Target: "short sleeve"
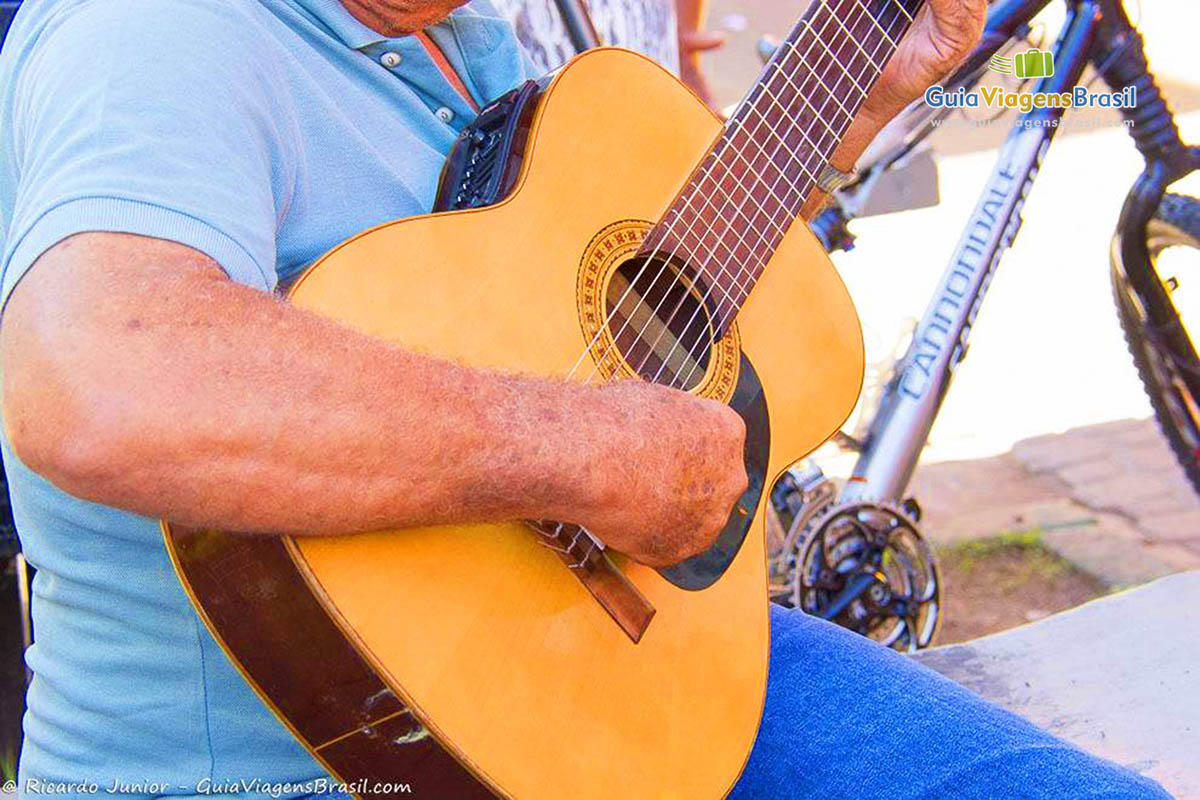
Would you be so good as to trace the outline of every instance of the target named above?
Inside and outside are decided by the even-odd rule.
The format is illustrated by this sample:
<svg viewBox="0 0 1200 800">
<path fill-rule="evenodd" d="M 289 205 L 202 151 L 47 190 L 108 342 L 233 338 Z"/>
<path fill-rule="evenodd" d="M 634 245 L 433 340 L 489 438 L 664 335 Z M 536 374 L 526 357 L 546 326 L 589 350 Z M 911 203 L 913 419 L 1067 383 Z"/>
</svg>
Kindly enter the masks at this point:
<svg viewBox="0 0 1200 800">
<path fill-rule="evenodd" d="M 262 34 L 252 8 L 212 0 L 84 0 L 51 15 L 21 42 L 11 80 L 6 150 L 13 155 L 13 191 L 3 249 L 2 303 L 40 254 L 69 235 L 89 231 L 126 232 L 178 242 L 207 254 L 235 281 L 269 290 L 275 287 L 275 235 L 290 198 L 295 120 L 280 98 L 287 94 L 269 56 L 269 37 Z"/>
</svg>

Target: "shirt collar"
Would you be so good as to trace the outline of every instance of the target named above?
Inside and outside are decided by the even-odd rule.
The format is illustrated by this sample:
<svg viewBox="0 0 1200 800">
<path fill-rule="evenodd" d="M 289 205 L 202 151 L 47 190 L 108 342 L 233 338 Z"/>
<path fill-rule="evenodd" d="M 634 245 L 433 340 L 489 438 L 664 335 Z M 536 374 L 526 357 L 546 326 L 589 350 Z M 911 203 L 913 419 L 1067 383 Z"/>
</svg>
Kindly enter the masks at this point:
<svg viewBox="0 0 1200 800">
<path fill-rule="evenodd" d="M 345 8 L 340 0 L 292 0 L 299 6 L 315 17 L 349 48 L 358 50 L 390 40 L 385 36 L 363 24 Z M 448 25 L 458 32 L 465 28 L 481 35 L 493 45 L 506 32 L 511 33 L 509 22 L 488 2 L 474 1 L 452 10 L 446 20 L 431 27 L 435 29 Z"/>
<path fill-rule="evenodd" d="M 352 15 L 339 0 L 294 0 L 298 5 L 310 13 L 348 47 L 352 49 L 361 49 L 387 40 L 387 37 L 366 26 Z"/>
</svg>

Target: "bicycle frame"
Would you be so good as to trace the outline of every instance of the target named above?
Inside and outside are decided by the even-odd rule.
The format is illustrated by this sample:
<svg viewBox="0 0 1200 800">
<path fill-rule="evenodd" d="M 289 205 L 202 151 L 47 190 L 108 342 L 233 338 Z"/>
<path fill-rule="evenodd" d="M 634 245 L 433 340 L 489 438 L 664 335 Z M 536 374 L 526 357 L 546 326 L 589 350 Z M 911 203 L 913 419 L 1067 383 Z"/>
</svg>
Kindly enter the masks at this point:
<svg viewBox="0 0 1200 800">
<path fill-rule="evenodd" d="M 851 477 L 840 495 L 841 502 L 902 499 L 954 373 L 966 354 L 971 330 L 995 270 L 1020 229 L 1023 206 L 1064 111 L 1046 108 L 1025 113 L 1004 144 L 995 167 L 906 352 L 883 393 Z M 1054 48 L 1056 72 L 1038 82 L 1035 92 L 1068 92 L 1078 85 L 1088 64 L 1094 65 L 1113 91 L 1138 86 L 1138 108 L 1123 111 L 1136 145 L 1146 159 L 1146 170 L 1126 201 L 1114 250 L 1114 269 L 1121 269 L 1148 308 L 1169 308 L 1170 300 L 1154 273 L 1145 245 L 1145 228 L 1169 184 L 1200 166 L 1200 152 L 1186 147 L 1148 69 L 1141 38 L 1118 0 L 1067 0 L 1068 16 Z M 992 5 L 982 42 L 946 86 L 973 86 L 986 69 L 991 56 L 1013 39 L 1022 37 L 1032 19 L 1052 0 L 1003 0 Z M 889 156 L 881 160 L 879 169 L 886 170 L 934 128 L 930 125 L 903 134 L 903 143 Z M 1185 335 L 1174 351 L 1189 364 L 1199 364 Z M 941 115 L 919 108 L 907 117 L 925 121 Z M 1200 390 L 1200 369 L 1193 376 Z"/>
</svg>

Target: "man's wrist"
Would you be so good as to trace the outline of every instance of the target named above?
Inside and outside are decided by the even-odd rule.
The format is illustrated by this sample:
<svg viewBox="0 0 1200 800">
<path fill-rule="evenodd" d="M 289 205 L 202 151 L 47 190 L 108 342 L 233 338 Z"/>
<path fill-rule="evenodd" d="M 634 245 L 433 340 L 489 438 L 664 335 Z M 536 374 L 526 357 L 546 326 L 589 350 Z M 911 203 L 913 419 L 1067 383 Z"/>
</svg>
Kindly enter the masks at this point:
<svg viewBox="0 0 1200 800">
<path fill-rule="evenodd" d="M 860 113 L 853 122 L 837 148 L 828 161 L 829 166 L 838 172 L 847 175 L 853 175 L 858 159 L 883 127 L 872 115 Z M 829 194 L 827 190 L 840 188 L 831 184 L 831 180 L 823 180 L 826 176 L 818 174 L 817 183 L 801 210 L 801 216 L 805 219 L 813 219 L 829 201 Z"/>
<path fill-rule="evenodd" d="M 841 142 L 829 159 L 829 164 L 842 173 L 853 173 L 858 160 L 867 147 L 883 129 L 884 123 L 880 121 L 872 114 L 860 111 L 851 124 Z"/>
</svg>

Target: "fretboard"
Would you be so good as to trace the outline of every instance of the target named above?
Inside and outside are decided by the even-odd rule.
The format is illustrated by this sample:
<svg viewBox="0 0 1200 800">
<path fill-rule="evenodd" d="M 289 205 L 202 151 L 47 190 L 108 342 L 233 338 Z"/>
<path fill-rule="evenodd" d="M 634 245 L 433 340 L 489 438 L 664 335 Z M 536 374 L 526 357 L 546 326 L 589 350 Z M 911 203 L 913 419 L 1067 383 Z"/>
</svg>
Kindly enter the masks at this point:
<svg viewBox="0 0 1200 800">
<path fill-rule="evenodd" d="M 860 107 L 924 0 L 814 0 L 799 23 L 783 41 L 712 147 L 641 249 L 644 254 L 670 255 L 696 272 L 705 287 L 721 333 L 739 310 L 787 230 L 816 186 L 817 178 L 840 143 Z"/>
</svg>

